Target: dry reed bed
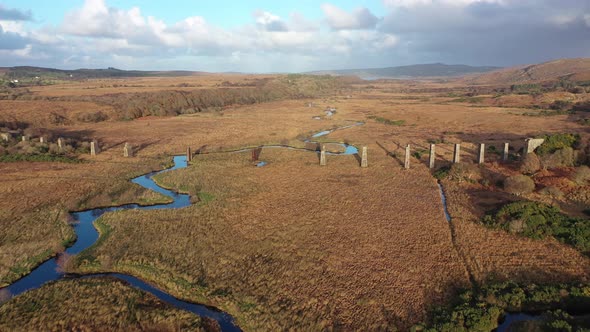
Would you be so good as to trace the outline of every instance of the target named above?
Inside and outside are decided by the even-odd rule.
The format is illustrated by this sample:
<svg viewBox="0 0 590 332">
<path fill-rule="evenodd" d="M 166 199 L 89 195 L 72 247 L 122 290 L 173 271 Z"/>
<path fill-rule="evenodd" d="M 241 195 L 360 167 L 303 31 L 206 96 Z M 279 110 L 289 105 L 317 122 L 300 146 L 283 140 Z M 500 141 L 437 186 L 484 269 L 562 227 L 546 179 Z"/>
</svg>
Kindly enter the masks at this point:
<svg viewBox="0 0 590 332">
<path fill-rule="evenodd" d="M 99 278 L 64 280 L 48 284 L 39 289 L 25 293 L 3 304 L 0 308 L 0 330 L 5 331 L 163 331 L 203 331 L 202 322 L 199 316 L 173 307 L 161 301 L 152 295 L 131 287 L 124 282 L 117 279 L 106 277 Z"/>
<path fill-rule="evenodd" d="M 142 204 L 151 204 L 170 201 L 166 197 L 129 182 L 131 178 L 159 168 L 166 159 L 145 159 L 141 162 L 111 158 L 107 153 L 94 158 L 89 158 L 89 163 L 75 164 L 49 163 L 0 163 L 0 198 L 0 252 L 0 287 L 8 284 L 25 274 L 38 264 L 57 252 L 62 251 L 65 245 L 74 239 L 74 232 L 70 226 L 67 212 L 97 207 L 125 204 L 135 202 Z"/>
</svg>

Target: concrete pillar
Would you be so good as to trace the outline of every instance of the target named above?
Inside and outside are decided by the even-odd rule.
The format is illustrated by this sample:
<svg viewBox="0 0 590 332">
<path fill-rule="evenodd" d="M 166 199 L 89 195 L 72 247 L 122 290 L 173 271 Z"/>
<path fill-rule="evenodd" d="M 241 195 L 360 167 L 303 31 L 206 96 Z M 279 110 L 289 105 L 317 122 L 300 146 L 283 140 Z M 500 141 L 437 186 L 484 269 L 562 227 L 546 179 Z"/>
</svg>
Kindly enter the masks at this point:
<svg viewBox="0 0 590 332">
<path fill-rule="evenodd" d="M 323 144 L 320 153 L 320 166 L 326 166 L 326 154 L 325 147 Z"/>
<path fill-rule="evenodd" d="M 187 162 L 191 162 L 192 160 L 192 152 L 190 146 L 188 147 L 187 148 L 186 156 Z"/>
<path fill-rule="evenodd" d="M 368 166 L 367 149 L 367 147 L 363 145 L 362 150 L 361 167 L 363 168 L 367 168 Z"/>
<path fill-rule="evenodd" d="M 508 159 L 509 155 L 509 143 L 504 143 L 504 146 L 502 159 L 505 163 Z"/>
<path fill-rule="evenodd" d="M 429 163 L 429 168 L 432 169 L 435 167 L 435 161 L 436 157 L 435 152 L 435 144 L 430 144 L 430 148 Z"/>
<path fill-rule="evenodd" d="M 408 144 L 405 149 L 405 156 L 404 167 L 405 169 L 409 169 L 410 167 L 410 145 Z"/>
<path fill-rule="evenodd" d="M 460 149 L 461 145 L 459 144 L 455 144 L 454 151 L 453 159 L 453 163 L 459 163 L 460 161 Z"/>
<path fill-rule="evenodd" d="M 64 149 L 65 145 L 63 140 L 64 139 L 60 137 L 57 141 L 58 147 L 60 151 Z"/>
<path fill-rule="evenodd" d="M 478 159 L 478 164 L 483 164 L 485 160 L 485 144 L 483 143 L 480 144 Z"/>
<path fill-rule="evenodd" d="M 22 142 L 30 141 L 29 140 L 29 136 L 27 135 L 23 135 L 22 138 Z"/>
<path fill-rule="evenodd" d="M 90 152 L 91 156 L 95 156 L 100 153 L 100 148 L 97 140 L 93 140 L 90 144 Z"/>
<path fill-rule="evenodd" d="M 124 146 L 124 157 L 131 157 L 133 156 L 133 152 L 132 148 L 130 144 L 126 142 Z"/>
<path fill-rule="evenodd" d="M 41 136 L 40 139 L 40 143 L 43 144 L 46 142 L 45 137 Z"/>
<path fill-rule="evenodd" d="M 530 138 L 525 140 L 525 155 L 531 153 L 533 153 L 535 150 L 537 148 L 544 143 L 544 139 L 536 139 Z"/>
</svg>

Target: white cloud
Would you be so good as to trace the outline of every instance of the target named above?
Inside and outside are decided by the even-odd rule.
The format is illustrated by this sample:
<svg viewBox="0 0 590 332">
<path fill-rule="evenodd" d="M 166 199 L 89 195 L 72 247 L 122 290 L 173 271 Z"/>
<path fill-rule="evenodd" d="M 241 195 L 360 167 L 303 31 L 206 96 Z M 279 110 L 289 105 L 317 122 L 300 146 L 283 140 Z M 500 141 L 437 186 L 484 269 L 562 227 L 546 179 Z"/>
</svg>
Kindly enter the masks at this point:
<svg viewBox="0 0 590 332">
<path fill-rule="evenodd" d="M 366 8 L 361 8 L 355 9 L 351 14 L 334 5 L 327 3 L 320 6 L 326 15 L 326 19 L 331 28 L 336 30 L 353 29 L 371 29 L 375 27 L 379 19 Z"/>
<path fill-rule="evenodd" d="M 383 0 L 384 5 L 391 8 L 396 7 L 411 7 L 431 5 L 438 5 L 465 6 L 475 3 L 496 3 L 501 4 L 508 0 Z"/>
</svg>

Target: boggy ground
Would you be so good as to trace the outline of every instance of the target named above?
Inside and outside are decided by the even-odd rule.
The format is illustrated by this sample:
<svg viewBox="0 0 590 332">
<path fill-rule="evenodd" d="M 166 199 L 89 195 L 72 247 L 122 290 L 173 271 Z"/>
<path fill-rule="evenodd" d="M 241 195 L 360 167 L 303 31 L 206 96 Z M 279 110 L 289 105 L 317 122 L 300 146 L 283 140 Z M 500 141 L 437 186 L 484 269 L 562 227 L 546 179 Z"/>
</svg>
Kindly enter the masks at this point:
<svg viewBox="0 0 590 332">
<path fill-rule="evenodd" d="M 174 308 L 151 295 L 131 287 L 124 282 L 117 279 L 106 277 L 99 278 L 64 280 L 50 283 L 41 289 L 30 291 L 3 304 L 0 308 L 0 330 L 5 331 L 113 331 L 117 330 L 132 331 L 204 331 L 208 323 L 202 321 L 199 317 L 185 311 Z"/>
<path fill-rule="evenodd" d="M 322 327 L 372 329 L 396 326 L 403 329 L 423 319 L 431 305 L 449 302 L 456 287 L 469 287 L 469 275 L 480 284 L 493 277 L 539 282 L 585 280 L 590 276 L 588 259 L 569 247 L 550 240 L 533 241 L 477 226 L 477 213 L 471 210 L 472 199 L 464 187 L 447 185 L 455 238 L 444 218 L 436 184 L 426 169 L 424 152 L 421 159 L 412 158 L 412 169 L 404 172 L 399 165 L 404 145 L 410 142 L 413 152 L 427 147 L 429 140 L 437 142 L 438 163 L 450 160 L 453 143 L 464 142 L 464 159 L 473 160 L 478 142 L 499 145 L 506 140 L 519 149 L 525 137 L 548 132 L 587 132 L 586 128 L 577 123 L 578 115 L 532 116 L 534 98 L 506 95 L 501 102 L 489 96 L 465 101 L 455 94 L 465 86 L 438 83 L 372 82 L 324 99 L 281 101 L 171 118 L 150 117 L 132 121 L 60 124 L 47 127 L 57 135 L 99 139 L 105 152 L 83 164 L 41 163 L 1 163 L 1 219 L 0 240 L 5 284 L 28 270 L 41 252 L 46 256 L 60 249 L 71 235 L 64 211 L 135 201 L 150 203 L 164 199 L 127 182 L 132 177 L 162 167 L 162 155 L 183 154 L 187 146 L 209 152 L 266 144 L 303 145 L 299 139 L 315 132 L 364 120 L 363 126 L 337 131 L 320 140 L 348 141 L 358 146 L 369 145 L 369 169 L 360 169 L 354 156 L 328 157 L 328 167 L 320 168 L 315 154 L 290 150 L 264 149 L 261 158 L 271 164 L 257 169 L 249 162 L 250 154 L 199 154 L 190 168 L 160 175 L 159 183 L 188 192 L 202 202 L 182 210 L 128 211 L 104 215 L 98 225 L 108 237 L 100 247 L 80 257 L 79 272 L 100 270 L 128 272 L 155 283 L 177 296 L 216 305 L 235 315 L 240 326 L 247 330 L 288 328 L 309 329 Z M 328 105 L 339 109 L 333 119 L 313 120 Z M 137 158 L 122 159 L 123 142 L 130 142 L 136 149 Z M 28 120 L 43 112 L 42 106 L 23 107 Z M 78 104 L 63 104 L 64 114 L 76 118 Z M 12 112 L 10 118 L 18 118 L 18 103 L 3 101 Z M 81 93 L 75 85 L 55 94 Z M 115 82 L 105 83 L 105 91 L 113 92 Z M 580 100 L 589 97 L 585 94 L 565 97 Z M 52 95 L 52 86 L 37 93 Z M 398 125 L 387 125 L 377 118 L 389 120 Z M 307 107 L 307 101 L 313 101 L 316 107 Z M 132 91 L 143 89 L 129 85 Z"/>
<path fill-rule="evenodd" d="M 355 156 L 328 156 L 328 167 L 319 167 L 316 153 L 269 148 L 262 151 L 261 159 L 270 163 L 260 169 L 251 165 L 249 153 L 198 155 L 188 169 L 164 173 L 155 179 L 167 187 L 181 188 L 201 198 L 202 202 L 185 209 L 148 213 L 129 211 L 109 215 L 102 219 L 109 235 L 98 248 L 80 257 L 82 271 L 114 270 L 128 272 L 159 284 L 179 296 L 207 301 L 228 311 L 236 317 L 240 326 L 247 330 L 312 330 L 336 328 L 370 330 L 398 327 L 404 329 L 424 318 L 427 306 L 443 303 L 459 287 L 468 287 L 467 273 L 452 244 L 449 229 L 444 217 L 436 182 L 423 170 L 401 172 L 392 165 L 392 160 L 383 154 L 372 154 L 370 169 L 361 169 Z"/>
</svg>

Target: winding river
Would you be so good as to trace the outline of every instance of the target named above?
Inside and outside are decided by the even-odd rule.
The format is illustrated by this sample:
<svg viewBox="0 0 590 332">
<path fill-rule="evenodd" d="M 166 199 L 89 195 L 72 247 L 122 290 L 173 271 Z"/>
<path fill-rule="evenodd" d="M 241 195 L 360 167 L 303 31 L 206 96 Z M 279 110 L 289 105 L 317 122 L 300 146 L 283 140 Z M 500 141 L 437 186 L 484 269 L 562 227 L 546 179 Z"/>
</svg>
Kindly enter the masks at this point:
<svg viewBox="0 0 590 332">
<path fill-rule="evenodd" d="M 116 273 L 106 273 L 77 276 L 68 275 L 62 272 L 58 265 L 59 256 L 50 259 L 41 264 L 29 274 L 1 290 L 7 289 L 12 296 L 16 296 L 30 290 L 39 288 L 47 282 L 69 278 L 88 278 L 104 276 L 109 276 L 124 280 L 132 286 L 152 294 L 161 300 L 181 309 L 189 311 L 203 317 L 207 317 L 216 320 L 219 324 L 222 331 L 242 331 L 235 324 L 234 319 L 230 315 L 215 308 L 204 305 L 181 300 L 133 276 Z M 137 204 L 129 204 L 115 207 L 99 208 L 70 213 L 75 222 L 72 226 L 76 234 L 77 238 L 74 244 L 65 250 L 66 254 L 75 255 L 95 244 L 99 236 L 98 232 L 92 223 L 107 212 L 135 209 L 140 210 L 175 209 L 190 206 L 190 196 L 162 188 L 153 181 L 153 176 L 160 173 L 188 167 L 186 156 L 175 156 L 173 159 L 174 163 L 173 167 L 161 171 L 153 172 L 132 179 L 133 183 L 174 199 L 172 203 L 147 206 L 141 206 Z M 313 135 L 304 142 L 311 142 L 311 139 L 327 135 L 336 130 L 344 129 L 364 124 L 359 122 L 354 124 L 320 132 Z M 344 152 L 330 154 L 349 155 L 359 153 L 356 147 L 343 143 Z M 299 149 L 286 146 L 263 146 L 269 148 L 285 148 L 309 151 L 304 149 Z M 251 151 L 251 148 L 227 152 L 240 152 Z M 257 166 L 265 166 L 265 162 L 261 161 Z"/>
<path fill-rule="evenodd" d="M 38 288 L 48 282 L 60 279 L 75 278 L 89 278 L 105 276 L 111 276 L 125 281 L 132 286 L 147 292 L 167 303 L 176 307 L 193 313 L 202 317 L 206 317 L 216 320 L 219 324 L 222 331 L 241 331 L 230 315 L 213 307 L 181 300 L 133 276 L 116 273 L 106 273 L 75 276 L 65 274 L 58 268 L 58 257 L 47 260 L 29 274 L 10 285 L 0 290 L 7 289 L 13 297 L 30 290 Z M 174 167 L 156 172 L 152 172 L 132 179 L 133 183 L 174 199 L 171 203 L 148 206 L 141 206 L 137 204 L 130 204 L 114 207 L 92 209 L 84 211 L 71 213 L 72 218 L 76 221 L 73 225 L 77 238 L 75 243 L 64 251 L 70 255 L 75 255 L 92 246 L 98 239 L 99 235 L 93 224 L 99 217 L 108 212 L 135 209 L 142 210 L 173 209 L 186 207 L 190 205 L 190 196 L 165 189 L 157 185 L 152 179 L 154 175 L 172 170 L 187 168 L 186 156 L 174 156 Z M 507 313 L 503 323 L 499 326 L 498 331 L 504 331 L 514 322 L 526 320 L 533 320 L 537 317 L 521 314 L 513 314 Z M 363 125 L 362 121 L 350 125 L 316 133 L 304 142 L 313 142 L 312 139 L 327 135 L 337 130 Z M 451 217 L 448 211 L 445 193 L 442 184 L 438 183 L 445 216 L 448 222 L 451 222 Z M 342 143 L 345 152 L 337 153 L 328 153 L 338 155 L 350 155 L 358 153 L 358 149 L 354 146 Z M 269 148 L 284 148 L 311 151 L 287 146 L 269 145 L 262 147 Z M 252 147 L 233 151 L 223 151 L 227 153 L 252 151 Z M 266 165 L 265 161 L 261 161 L 256 165 L 260 167 Z"/>
</svg>

